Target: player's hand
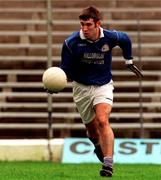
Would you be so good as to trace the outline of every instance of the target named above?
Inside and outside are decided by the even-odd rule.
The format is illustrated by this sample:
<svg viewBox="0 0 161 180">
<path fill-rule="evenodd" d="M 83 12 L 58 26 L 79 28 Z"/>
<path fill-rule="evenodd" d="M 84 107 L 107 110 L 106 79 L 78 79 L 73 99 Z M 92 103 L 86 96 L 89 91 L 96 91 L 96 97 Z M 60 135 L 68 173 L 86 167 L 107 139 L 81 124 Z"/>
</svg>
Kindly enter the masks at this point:
<svg viewBox="0 0 161 180">
<path fill-rule="evenodd" d="M 48 94 L 57 94 L 59 92 L 50 91 L 52 90 L 45 89 Z"/>
<path fill-rule="evenodd" d="M 143 78 L 143 75 L 139 69 L 134 65 L 132 60 L 128 61 L 127 60 L 126 66 L 128 69 L 134 73 L 135 73 L 136 76 L 140 78 Z"/>
</svg>

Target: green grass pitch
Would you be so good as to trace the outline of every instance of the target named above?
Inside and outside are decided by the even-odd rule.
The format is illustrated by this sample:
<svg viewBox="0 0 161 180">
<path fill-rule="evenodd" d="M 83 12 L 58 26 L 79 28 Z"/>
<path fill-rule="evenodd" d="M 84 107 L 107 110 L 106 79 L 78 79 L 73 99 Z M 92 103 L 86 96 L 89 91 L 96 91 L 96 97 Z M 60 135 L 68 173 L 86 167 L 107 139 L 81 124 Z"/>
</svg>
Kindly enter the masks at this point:
<svg viewBox="0 0 161 180">
<path fill-rule="evenodd" d="M 110 178 L 103 178 L 99 176 L 99 171 L 102 165 L 98 164 L 64 164 L 49 162 L 32 162 L 28 161 L 30 162 L 0 162 L 0 168 L 1 172 L 0 175 L 2 180 L 91 180 L 108 179 Z M 128 164 L 115 164 L 114 167 L 114 174 L 112 178 L 111 178 L 109 179 L 115 180 L 150 180 L 154 179 L 155 180 L 160 180 L 161 178 L 161 166 L 159 165 L 152 165 L 134 164 L 136 165 Z"/>
</svg>

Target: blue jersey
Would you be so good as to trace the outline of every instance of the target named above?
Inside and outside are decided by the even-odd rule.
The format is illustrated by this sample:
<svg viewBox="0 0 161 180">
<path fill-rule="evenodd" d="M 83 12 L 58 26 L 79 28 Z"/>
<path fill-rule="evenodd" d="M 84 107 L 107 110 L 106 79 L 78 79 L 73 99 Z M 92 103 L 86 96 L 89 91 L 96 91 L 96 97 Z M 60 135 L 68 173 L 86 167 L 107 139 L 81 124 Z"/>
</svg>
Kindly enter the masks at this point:
<svg viewBox="0 0 161 180">
<path fill-rule="evenodd" d="M 79 83 L 81 83 L 87 85 L 103 85 L 109 82 L 112 78 L 111 68 L 112 54 L 112 50 L 115 46 L 119 46 L 122 50 L 123 57 L 127 60 L 133 59 L 132 58 L 132 48 L 131 41 L 127 35 L 125 33 L 117 31 L 107 30 L 100 28 L 101 33 L 100 37 L 97 41 L 93 42 L 86 40 L 82 32 L 82 30 L 79 32 L 74 32 L 70 37 L 65 40 L 63 46 L 61 56 L 61 63 L 60 67 L 64 70 L 67 75 L 68 78 Z"/>
</svg>

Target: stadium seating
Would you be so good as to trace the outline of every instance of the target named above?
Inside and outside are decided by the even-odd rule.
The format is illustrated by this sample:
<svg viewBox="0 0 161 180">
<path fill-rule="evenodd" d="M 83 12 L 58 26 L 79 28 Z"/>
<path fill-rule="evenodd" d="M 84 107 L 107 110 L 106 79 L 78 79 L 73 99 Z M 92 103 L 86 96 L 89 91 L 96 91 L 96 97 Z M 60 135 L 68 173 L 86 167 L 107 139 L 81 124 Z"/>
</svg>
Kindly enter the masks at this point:
<svg viewBox="0 0 161 180">
<path fill-rule="evenodd" d="M 115 0 L 92 0 L 88 1 L 82 0 L 67 0 L 52 0 L 52 43 L 52 66 L 58 66 L 60 62 L 60 54 L 63 41 L 68 36 L 74 31 L 79 30 L 79 24 L 78 17 L 80 10 L 88 5 L 96 5 L 102 11 L 103 15 L 102 27 L 119 30 L 127 32 L 132 39 L 133 45 L 134 63 L 143 71 L 144 77 L 141 82 L 130 72 L 125 67 L 123 58 L 121 56 L 121 52 L 119 48 L 115 48 L 113 52 L 113 77 L 115 89 L 114 94 L 114 104 L 113 111 L 111 115 L 111 124 L 117 137 L 158 137 L 161 126 L 161 50 L 161 21 L 160 23 L 161 13 L 160 8 L 161 2 L 158 0 L 151 1 Z M 48 119 L 49 115 L 48 110 L 48 95 L 43 88 L 41 80 L 42 74 L 47 67 L 48 54 L 47 53 L 48 44 L 47 25 L 47 0 L 6 0 L 0 2 L 0 127 L 1 131 L 0 138 L 43 138 L 47 137 Z M 72 98 L 71 83 L 69 82 L 67 87 L 61 92 L 52 96 L 52 119 L 53 137 L 80 136 L 85 136 L 86 133 Z"/>
</svg>

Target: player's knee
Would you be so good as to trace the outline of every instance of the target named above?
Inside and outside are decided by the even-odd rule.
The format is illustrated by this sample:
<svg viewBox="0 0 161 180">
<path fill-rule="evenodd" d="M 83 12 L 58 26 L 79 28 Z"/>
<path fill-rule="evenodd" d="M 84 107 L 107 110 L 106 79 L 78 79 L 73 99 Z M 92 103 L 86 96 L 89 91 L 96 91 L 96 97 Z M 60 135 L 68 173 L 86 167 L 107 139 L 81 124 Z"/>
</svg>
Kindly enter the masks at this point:
<svg viewBox="0 0 161 180">
<path fill-rule="evenodd" d="M 99 116 L 98 119 L 98 121 L 99 129 L 106 128 L 109 126 L 109 122 L 107 118 L 108 117 L 103 116 Z"/>
</svg>

